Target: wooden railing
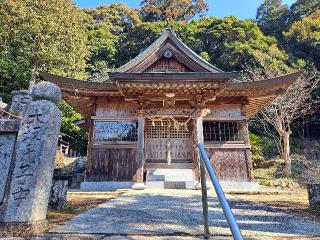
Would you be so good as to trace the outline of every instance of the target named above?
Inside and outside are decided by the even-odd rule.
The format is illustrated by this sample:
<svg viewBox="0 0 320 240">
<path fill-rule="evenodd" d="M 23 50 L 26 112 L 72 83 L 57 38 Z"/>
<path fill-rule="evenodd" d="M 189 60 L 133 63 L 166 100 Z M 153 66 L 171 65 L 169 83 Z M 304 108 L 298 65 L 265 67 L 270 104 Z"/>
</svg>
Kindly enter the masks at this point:
<svg viewBox="0 0 320 240">
<path fill-rule="evenodd" d="M 202 201 L 204 220 L 204 232 L 205 238 L 208 238 L 210 234 L 209 229 L 208 212 L 207 189 L 206 180 L 205 167 L 208 172 L 216 193 L 221 205 L 231 231 L 233 236 L 234 240 L 243 240 L 243 237 L 229 205 L 215 172 L 208 157 L 203 144 L 198 144 L 198 148 L 201 154 L 198 153 L 198 158 L 200 166 L 201 183 L 202 193 Z"/>
</svg>

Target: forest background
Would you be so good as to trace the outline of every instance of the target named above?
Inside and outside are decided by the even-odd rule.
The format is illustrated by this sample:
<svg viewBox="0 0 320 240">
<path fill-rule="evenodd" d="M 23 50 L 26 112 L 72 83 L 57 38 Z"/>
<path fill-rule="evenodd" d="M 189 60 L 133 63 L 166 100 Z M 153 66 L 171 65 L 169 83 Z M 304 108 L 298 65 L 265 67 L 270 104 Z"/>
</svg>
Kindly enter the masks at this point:
<svg viewBox="0 0 320 240">
<path fill-rule="evenodd" d="M 233 16 L 223 18 L 207 17 L 208 5 L 205 0 L 142 0 L 139 9 L 128 8 L 124 3 L 107 5 L 91 9 L 80 9 L 72 0 L 2 0 L 0 7 L 0 95 L 6 103 L 10 101 L 12 91 L 27 88 L 32 81 L 37 78 L 39 70 L 64 76 L 91 81 L 121 66 L 133 58 L 151 44 L 168 25 L 183 42 L 206 60 L 224 71 L 236 71 L 240 81 L 251 81 L 283 75 L 301 70 L 302 77 L 285 95 L 267 107 L 250 122 L 252 151 L 255 164 L 278 155 L 286 162 L 285 175 L 291 175 L 291 165 L 290 154 L 298 152 L 302 145 L 311 139 L 320 139 L 319 77 L 320 63 L 320 0 L 298 0 L 290 6 L 283 4 L 281 0 L 264 0 L 257 10 L 256 19 L 241 20 Z M 72 148 L 85 148 L 87 135 L 74 123 L 83 118 L 67 104 L 63 102 L 59 105 L 63 112 L 62 131 L 72 137 Z"/>
</svg>

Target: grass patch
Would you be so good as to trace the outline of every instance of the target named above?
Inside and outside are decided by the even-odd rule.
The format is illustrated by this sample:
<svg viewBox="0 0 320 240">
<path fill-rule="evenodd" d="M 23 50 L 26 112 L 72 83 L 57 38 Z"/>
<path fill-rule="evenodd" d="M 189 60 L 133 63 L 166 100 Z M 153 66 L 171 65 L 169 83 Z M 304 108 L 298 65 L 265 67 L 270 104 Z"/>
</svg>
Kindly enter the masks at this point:
<svg viewBox="0 0 320 240">
<path fill-rule="evenodd" d="M 298 188 L 293 191 L 288 192 L 279 194 L 266 194 L 262 193 L 255 195 L 238 195 L 237 197 L 253 202 L 265 204 L 275 208 L 292 212 L 298 214 L 316 221 L 320 222 L 320 212 L 315 210 L 310 209 L 309 206 L 308 195 L 306 189 Z"/>
<path fill-rule="evenodd" d="M 293 178 L 288 178 L 283 175 L 283 172 L 284 164 L 280 162 L 274 162 L 270 167 L 266 168 L 260 168 L 254 169 L 253 174 L 254 178 L 258 181 L 260 185 L 273 187 L 290 188 L 295 187 L 299 187 L 299 183 Z"/>
</svg>

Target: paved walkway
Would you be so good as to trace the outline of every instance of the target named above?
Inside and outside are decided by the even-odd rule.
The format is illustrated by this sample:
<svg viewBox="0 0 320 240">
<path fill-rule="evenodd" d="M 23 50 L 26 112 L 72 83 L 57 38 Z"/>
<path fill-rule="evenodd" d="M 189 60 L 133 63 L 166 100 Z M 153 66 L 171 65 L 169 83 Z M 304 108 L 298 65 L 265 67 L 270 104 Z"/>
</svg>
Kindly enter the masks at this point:
<svg viewBox="0 0 320 240">
<path fill-rule="evenodd" d="M 132 239 L 136 239 L 134 235 L 144 235 L 148 236 L 153 235 L 179 235 L 195 237 L 200 236 L 203 232 L 203 223 L 201 201 L 201 192 L 192 190 L 145 190 L 143 191 L 130 191 L 117 198 L 100 205 L 96 208 L 79 215 L 62 226 L 58 226 L 51 230 L 52 233 L 68 233 L 122 235 L 132 235 Z M 228 199 L 241 229 L 246 239 L 281 239 L 287 236 L 303 237 L 312 236 L 320 239 L 320 223 L 304 219 L 295 215 L 266 206 L 254 204 L 231 196 Z M 230 231 L 222 211 L 215 197 L 209 197 L 209 209 L 210 229 L 212 235 L 219 236 L 224 239 L 230 239 Z"/>
</svg>

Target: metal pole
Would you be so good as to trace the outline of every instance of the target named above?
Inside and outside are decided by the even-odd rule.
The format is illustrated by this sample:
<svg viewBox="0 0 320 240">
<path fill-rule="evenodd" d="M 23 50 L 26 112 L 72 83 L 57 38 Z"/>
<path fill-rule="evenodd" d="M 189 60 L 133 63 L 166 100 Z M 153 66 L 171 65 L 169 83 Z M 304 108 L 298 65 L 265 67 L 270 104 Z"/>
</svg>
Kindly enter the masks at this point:
<svg viewBox="0 0 320 240">
<path fill-rule="evenodd" d="M 198 144 L 198 147 L 200 151 L 203 160 L 207 168 L 210 177 L 214 187 L 219 200 L 221 204 L 228 223 L 232 233 L 234 240 L 243 240 L 243 237 L 238 226 L 236 222 L 233 214 L 231 210 L 228 202 L 221 187 L 218 179 L 211 165 L 211 163 L 205 151 L 203 144 Z"/>
<path fill-rule="evenodd" d="M 209 238 L 210 234 L 209 229 L 208 210 L 208 204 L 207 189 L 206 176 L 205 171 L 205 167 L 201 159 L 199 151 L 197 151 L 198 155 L 198 159 L 200 166 L 201 187 L 202 193 L 202 205 L 203 209 L 204 225 L 204 238 L 207 239 Z"/>
</svg>

